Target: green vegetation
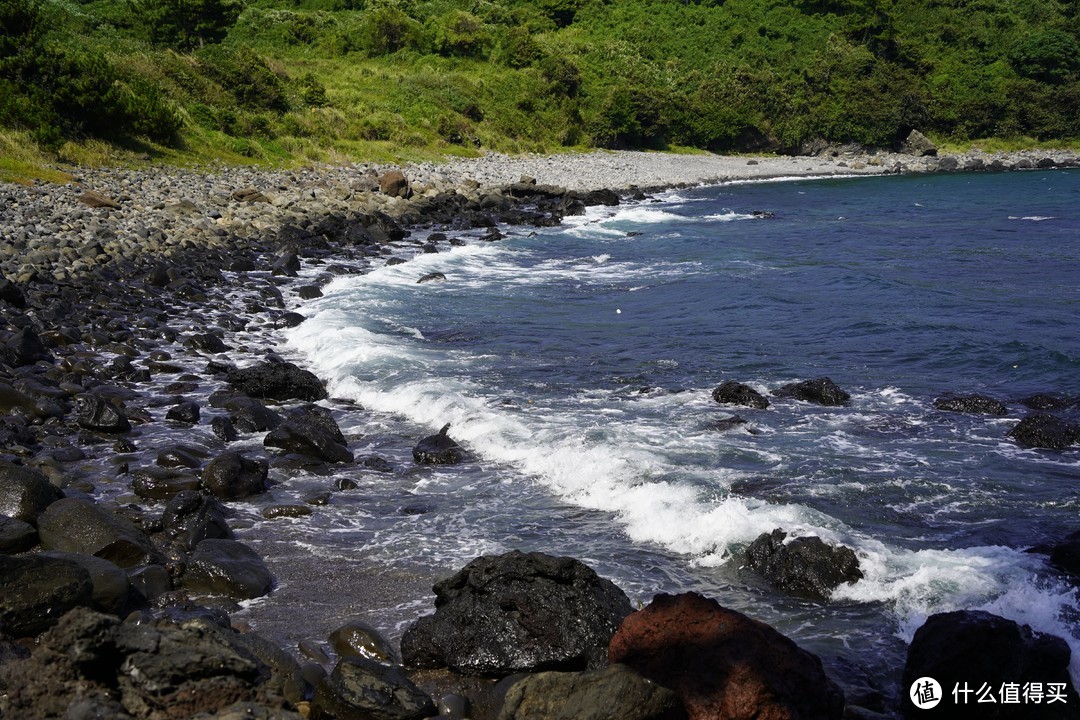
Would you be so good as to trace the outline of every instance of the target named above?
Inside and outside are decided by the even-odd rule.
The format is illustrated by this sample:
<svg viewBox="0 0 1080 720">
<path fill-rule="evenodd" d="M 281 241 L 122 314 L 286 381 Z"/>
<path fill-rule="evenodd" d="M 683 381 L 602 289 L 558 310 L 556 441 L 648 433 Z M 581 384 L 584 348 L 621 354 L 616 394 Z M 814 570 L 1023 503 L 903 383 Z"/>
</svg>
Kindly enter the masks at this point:
<svg viewBox="0 0 1080 720">
<path fill-rule="evenodd" d="M 470 154 L 481 149 L 552 152 L 567 147 L 792 151 L 811 139 L 890 146 L 915 127 L 946 143 L 961 145 L 985 137 L 1007 142 L 1075 141 L 1080 135 L 1080 8 L 1058 0 L 0 0 L 0 128 L 64 159 L 81 155 L 74 147 L 104 140 L 119 153 L 141 153 L 181 162 L 221 157 L 233 162 L 286 162 Z"/>
</svg>

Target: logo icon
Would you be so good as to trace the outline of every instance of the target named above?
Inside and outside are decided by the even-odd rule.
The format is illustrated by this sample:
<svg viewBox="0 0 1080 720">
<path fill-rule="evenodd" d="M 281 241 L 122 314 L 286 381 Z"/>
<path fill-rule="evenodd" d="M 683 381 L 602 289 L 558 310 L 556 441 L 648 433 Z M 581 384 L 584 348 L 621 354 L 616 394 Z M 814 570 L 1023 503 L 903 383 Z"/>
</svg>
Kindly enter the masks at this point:
<svg viewBox="0 0 1080 720">
<path fill-rule="evenodd" d="M 934 679 L 930 677 L 921 677 L 912 684 L 909 691 L 909 695 L 914 705 L 920 709 L 930 709 L 938 705 L 942 698 L 942 689 L 940 684 Z"/>
</svg>

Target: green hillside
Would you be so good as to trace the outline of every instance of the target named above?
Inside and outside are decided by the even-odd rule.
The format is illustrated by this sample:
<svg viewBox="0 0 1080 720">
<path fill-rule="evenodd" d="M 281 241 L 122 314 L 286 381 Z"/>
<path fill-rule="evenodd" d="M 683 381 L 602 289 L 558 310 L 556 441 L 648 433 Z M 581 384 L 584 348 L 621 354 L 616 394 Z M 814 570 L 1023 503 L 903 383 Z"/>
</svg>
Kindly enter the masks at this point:
<svg viewBox="0 0 1080 720">
<path fill-rule="evenodd" d="M 814 138 L 879 146 L 892 144 L 914 127 L 951 143 L 986 138 L 1070 141 L 1080 136 L 1080 17 L 1077 3 L 1035 0 L 442 0 L 0 0 L 0 155 L 15 163 L 39 151 L 83 161 L 117 149 L 180 161 L 220 157 L 230 162 L 415 158 L 486 150 L 552 152 L 564 147 L 698 148 L 716 151 L 793 151 Z"/>
</svg>

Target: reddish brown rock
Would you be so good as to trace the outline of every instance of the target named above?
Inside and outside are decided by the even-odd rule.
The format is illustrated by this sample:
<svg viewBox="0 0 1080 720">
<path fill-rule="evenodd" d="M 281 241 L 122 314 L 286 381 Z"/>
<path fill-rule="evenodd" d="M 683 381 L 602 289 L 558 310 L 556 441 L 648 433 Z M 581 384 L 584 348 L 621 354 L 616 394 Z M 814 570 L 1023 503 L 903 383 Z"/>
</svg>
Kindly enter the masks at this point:
<svg viewBox="0 0 1080 720">
<path fill-rule="evenodd" d="M 120 204 L 105 194 L 91 190 L 87 190 L 77 198 L 82 203 L 92 208 L 99 208 L 104 207 L 114 209 L 121 209 Z"/>
<path fill-rule="evenodd" d="M 826 677 L 820 660 L 772 628 L 693 592 L 679 595 L 658 594 L 650 605 L 626 618 L 609 645 L 609 662 L 626 664 L 645 677 L 678 693 L 691 720 L 829 720 L 841 718 L 845 704 L 842 692 Z"/>
<path fill-rule="evenodd" d="M 409 181 L 401 170 L 391 170 L 379 177 L 378 179 L 381 192 L 392 197 L 401 197 L 405 198 L 409 196 Z"/>
</svg>

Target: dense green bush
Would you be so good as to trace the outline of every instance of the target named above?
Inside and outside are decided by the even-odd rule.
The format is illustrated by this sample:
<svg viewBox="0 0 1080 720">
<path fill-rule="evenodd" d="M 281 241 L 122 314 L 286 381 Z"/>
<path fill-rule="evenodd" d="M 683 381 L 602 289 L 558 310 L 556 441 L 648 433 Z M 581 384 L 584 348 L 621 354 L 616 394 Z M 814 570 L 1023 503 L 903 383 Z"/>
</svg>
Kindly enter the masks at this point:
<svg viewBox="0 0 1080 720">
<path fill-rule="evenodd" d="M 162 141 L 172 141 L 180 127 L 179 115 L 158 89 L 138 78 L 122 78 L 100 50 L 72 42 L 66 37 L 52 34 L 58 19 L 33 0 L 0 0 L 0 23 L 5 29 L 0 42 L 0 124 L 28 129 L 39 143 L 54 148 L 65 139 L 90 136 L 118 139 L 131 135 L 139 135 Z"/>
<path fill-rule="evenodd" d="M 131 0 L 138 21 L 148 32 L 150 40 L 155 44 L 183 50 L 190 50 L 221 41 L 236 21 L 242 9 L 239 0 Z"/>
<path fill-rule="evenodd" d="M 284 112 L 290 108 L 286 82 L 271 69 L 264 58 L 249 48 L 242 47 L 209 46 L 196 54 L 207 74 L 231 93 L 240 107 L 248 109 Z"/>
<path fill-rule="evenodd" d="M 553 148 L 557 143 L 659 148 L 683 144 L 720 151 L 759 150 L 793 151 L 817 139 L 889 146 L 915 127 L 940 138 L 962 140 L 990 136 L 1054 139 L 1080 137 L 1080 12 L 1059 0 L 581 0 L 57 0 L 0 0 L 0 124 L 25 128 L 47 146 L 80 137 L 173 139 L 193 133 L 254 157 L 269 157 L 304 140 L 352 148 L 357 140 L 440 147 L 444 143 L 512 150 Z"/>
</svg>

